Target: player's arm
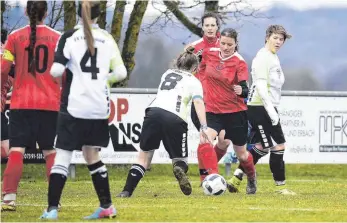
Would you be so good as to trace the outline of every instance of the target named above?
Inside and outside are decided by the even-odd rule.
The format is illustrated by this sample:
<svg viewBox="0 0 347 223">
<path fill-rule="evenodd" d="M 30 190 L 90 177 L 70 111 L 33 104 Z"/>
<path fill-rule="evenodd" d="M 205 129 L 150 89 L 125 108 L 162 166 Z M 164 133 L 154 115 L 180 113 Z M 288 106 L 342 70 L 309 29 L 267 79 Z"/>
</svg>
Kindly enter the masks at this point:
<svg viewBox="0 0 347 223">
<path fill-rule="evenodd" d="M 196 79 L 191 87 L 192 91 L 192 101 L 194 104 L 198 118 L 200 122 L 202 130 L 204 128 L 206 128 L 207 129 L 206 112 L 204 103 L 203 98 L 203 91 L 201 83 Z"/>
<path fill-rule="evenodd" d="M 252 72 L 254 72 L 256 87 L 256 88 L 261 99 L 268 114 L 271 119 L 273 125 L 277 125 L 279 121 L 279 117 L 274 107 L 268 92 L 268 80 L 269 70 L 267 62 L 267 55 L 259 55 L 253 62 Z"/>
<path fill-rule="evenodd" d="M 1 60 L 1 89 L 3 88 L 8 79 L 8 76 L 11 70 L 11 67 L 15 59 L 14 41 L 12 35 L 9 35 L 7 40 Z"/>
<path fill-rule="evenodd" d="M 247 81 L 248 79 L 248 69 L 247 64 L 244 60 L 240 60 L 237 71 L 237 75 L 238 85 L 234 86 L 234 90 L 236 94 L 243 98 L 247 98 L 249 90 Z"/>
<path fill-rule="evenodd" d="M 112 86 L 112 84 L 119 82 L 125 79 L 127 75 L 127 71 L 121 56 L 121 54 L 117 45 L 112 36 L 109 37 L 113 40 L 112 41 L 113 47 L 112 56 L 110 64 L 110 69 L 111 71 L 110 76 L 108 80 L 109 85 Z"/>
<path fill-rule="evenodd" d="M 73 34 L 73 31 L 67 31 L 59 38 L 55 51 L 54 62 L 51 68 L 50 72 L 53 77 L 58 77 L 62 76 L 65 71 L 66 67 L 66 65 L 70 59 L 70 54 L 69 47 L 67 43 L 67 39 Z"/>
</svg>

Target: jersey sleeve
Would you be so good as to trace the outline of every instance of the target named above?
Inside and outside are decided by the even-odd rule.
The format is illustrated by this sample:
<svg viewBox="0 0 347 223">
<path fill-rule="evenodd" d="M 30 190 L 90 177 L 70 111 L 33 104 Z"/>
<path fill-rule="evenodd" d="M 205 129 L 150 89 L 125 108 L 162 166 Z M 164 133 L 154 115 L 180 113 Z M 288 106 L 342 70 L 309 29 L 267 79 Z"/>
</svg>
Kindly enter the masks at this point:
<svg viewBox="0 0 347 223">
<path fill-rule="evenodd" d="M 4 48 L 4 51 L 2 57 L 4 59 L 11 62 L 14 62 L 15 56 L 15 44 L 14 35 L 9 34 L 6 44 Z"/>
<path fill-rule="evenodd" d="M 110 70 L 112 71 L 111 75 L 109 79 L 109 83 L 112 84 L 121 81 L 126 78 L 127 74 L 127 71 L 122 58 L 117 44 L 111 35 L 109 35 L 110 37 L 111 42 L 112 50 L 110 65 Z"/>
<path fill-rule="evenodd" d="M 252 65 L 252 74 L 255 79 L 254 81 L 258 80 L 267 80 L 268 78 L 268 74 L 269 70 L 267 61 L 268 56 L 264 53 L 258 53 L 256 57 L 257 58 L 254 58 Z"/>
<path fill-rule="evenodd" d="M 72 36 L 73 32 L 74 31 L 68 31 L 61 35 L 59 39 L 56 47 L 55 52 L 54 62 L 65 66 L 70 59 L 71 59 L 69 45 L 68 47 L 67 40 L 68 38 Z"/>
<path fill-rule="evenodd" d="M 237 70 L 237 77 L 238 83 L 242 81 L 247 81 L 248 79 L 248 68 L 247 64 L 244 60 L 240 60 Z"/>
<path fill-rule="evenodd" d="M 192 82 L 191 89 L 192 96 L 192 100 L 199 98 L 203 99 L 203 89 L 201 84 L 200 81 L 195 78 L 194 78 Z"/>
</svg>

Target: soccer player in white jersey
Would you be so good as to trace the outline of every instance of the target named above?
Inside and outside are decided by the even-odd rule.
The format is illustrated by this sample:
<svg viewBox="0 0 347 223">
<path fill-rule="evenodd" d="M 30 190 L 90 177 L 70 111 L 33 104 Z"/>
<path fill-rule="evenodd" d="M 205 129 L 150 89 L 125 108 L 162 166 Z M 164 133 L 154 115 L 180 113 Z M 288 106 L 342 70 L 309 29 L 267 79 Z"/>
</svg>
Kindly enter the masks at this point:
<svg viewBox="0 0 347 223">
<path fill-rule="evenodd" d="M 144 175 L 147 168 L 150 164 L 155 150 L 159 148 L 161 140 L 172 161 L 173 165 L 173 172 L 179 184 L 181 191 L 186 195 L 190 195 L 192 191 L 191 185 L 186 174 L 188 170 L 187 158 L 188 156 L 188 145 L 187 134 L 188 128 L 187 123 L 188 103 L 192 100 L 195 106 L 198 117 L 201 125 L 200 132 L 200 143 L 206 143 L 205 134 L 207 127 L 206 123 L 205 106 L 203 100 L 203 92 L 201 83 L 191 72 L 195 72 L 198 66 L 198 58 L 193 52 L 194 48 L 188 47 L 186 51 L 179 56 L 176 62 L 177 69 L 168 69 L 162 76 L 156 97 L 146 110 L 140 141 L 140 150 L 137 163 L 133 165 L 129 171 L 126 182 L 122 192 L 117 197 L 130 197 L 133 193 L 137 185 Z"/>
<path fill-rule="evenodd" d="M 73 150 L 82 150 L 93 182 L 94 187 L 100 202 L 100 207 L 91 215 L 84 219 L 115 218 L 116 210 L 112 204 L 109 186 L 108 174 L 106 167 L 102 162 L 99 155 L 99 148 L 108 146 L 109 140 L 108 118 L 110 113 L 110 98 L 109 81 L 113 82 L 123 80 L 126 76 L 127 72 L 121 57 L 117 44 L 108 32 L 98 27 L 96 20 L 100 13 L 100 4 L 96 2 L 84 1 L 79 4 L 78 14 L 81 18 L 82 22 L 73 29 L 64 33 L 58 43 L 53 65 L 51 69 L 51 74 L 56 77 L 66 72 L 66 76 L 61 101 L 61 106 L 58 118 L 56 148 L 57 152 L 50 176 L 48 195 L 48 207 L 40 218 L 47 219 L 58 219 L 57 208 L 65 184 Z"/>
<path fill-rule="evenodd" d="M 259 50 L 252 63 L 252 77 L 253 83 L 250 90 L 248 100 L 248 117 L 253 130 L 255 133 L 255 145 L 250 151 L 253 156 L 254 163 L 257 163 L 260 158 L 270 152 L 270 167 L 278 192 L 282 194 L 293 194 L 295 193 L 285 188 L 285 164 L 283 158 L 285 147 L 285 139 L 280 122 L 278 112 L 278 108 L 280 104 L 281 94 L 281 90 L 285 80 L 284 76 L 277 53 L 287 39 L 292 38 L 281 25 L 270 25 L 266 31 L 266 35 L 265 46 Z M 235 172 L 233 177 L 229 182 L 229 187 L 233 187 L 236 193 L 243 177 L 243 171 L 241 166 Z"/>
</svg>

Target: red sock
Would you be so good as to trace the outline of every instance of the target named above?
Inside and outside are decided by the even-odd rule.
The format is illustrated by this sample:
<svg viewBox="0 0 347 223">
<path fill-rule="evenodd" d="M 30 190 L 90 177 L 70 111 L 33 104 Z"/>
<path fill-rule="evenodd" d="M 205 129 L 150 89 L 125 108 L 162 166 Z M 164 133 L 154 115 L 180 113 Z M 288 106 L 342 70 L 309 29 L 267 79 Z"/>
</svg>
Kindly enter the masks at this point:
<svg viewBox="0 0 347 223">
<path fill-rule="evenodd" d="M 17 191 L 18 185 L 22 175 L 23 167 L 23 154 L 20 152 L 16 151 L 12 151 L 9 155 L 7 165 L 3 175 L 3 194 L 16 193 Z"/>
<path fill-rule="evenodd" d="M 246 161 L 240 162 L 241 166 L 243 167 L 244 171 L 248 178 L 253 178 L 255 175 L 256 169 L 255 171 L 255 166 L 253 162 L 253 158 L 252 154 L 248 152 L 248 157 Z"/>
<path fill-rule="evenodd" d="M 219 148 L 217 144 L 214 146 L 214 149 L 217 156 L 217 161 L 219 162 L 224 155 L 226 154 L 227 150 L 227 149 L 224 150 Z"/>
<path fill-rule="evenodd" d="M 198 158 L 202 163 L 202 164 L 205 169 L 205 175 L 200 175 L 203 176 L 199 179 L 203 180 L 208 174 L 218 173 L 218 163 L 216 154 L 214 150 L 210 144 L 208 143 L 204 143 L 206 144 L 200 144 L 198 148 Z"/>
<path fill-rule="evenodd" d="M 49 180 L 51 169 L 54 163 L 54 158 L 55 160 L 56 153 L 52 153 L 50 154 L 45 157 L 46 165 L 46 176 L 49 183 Z"/>
<path fill-rule="evenodd" d="M 198 152 L 198 163 L 200 178 L 201 183 L 208 174 L 203 164 L 203 161 L 200 153 Z M 199 145 L 198 150 L 199 151 L 199 148 L 202 146 L 200 145 Z"/>
</svg>

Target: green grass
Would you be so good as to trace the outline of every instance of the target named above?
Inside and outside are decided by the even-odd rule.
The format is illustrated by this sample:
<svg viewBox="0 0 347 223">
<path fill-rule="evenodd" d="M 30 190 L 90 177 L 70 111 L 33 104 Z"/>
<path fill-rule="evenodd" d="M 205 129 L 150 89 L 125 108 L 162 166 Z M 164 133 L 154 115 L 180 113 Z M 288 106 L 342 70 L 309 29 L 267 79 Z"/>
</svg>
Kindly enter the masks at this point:
<svg viewBox="0 0 347 223">
<path fill-rule="evenodd" d="M 129 166 L 115 167 L 108 165 L 111 189 L 113 200 L 118 212 L 117 219 L 103 221 L 138 222 L 150 221 L 191 222 L 195 221 L 206 222 L 228 222 L 233 221 L 242 222 L 257 221 L 296 222 L 300 221 L 319 222 L 325 221 L 334 222 L 347 222 L 347 165 L 298 165 L 287 165 L 287 184 L 289 188 L 297 192 L 297 196 L 287 196 L 275 194 L 275 189 L 268 165 L 257 165 L 258 179 L 258 191 L 256 195 L 248 196 L 244 193 L 246 181 L 242 185 L 242 193 L 236 194 L 226 193 L 220 196 L 213 197 L 205 196 L 200 188 L 196 165 L 191 165 L 189 175 L 193 185 L 193 192 L 191 196 L 183 196 L 172 174 L 171 165 L 153 165 L 151 171 L 147 172 L 145 177 L 140 183 L 132 198 L 128 199 L 115 198 L 116 194 L 120 192 L 125 182 Z M 44 165 L 26 165 L 18 193 L 17 202 L 17 212 L 4 212 L 1 216 L 1 222 L 32 222 L 37 221 L 47 203 L 47 183 L 44 178 Z M 68 179 L 61 202 L 63 207 L 59 213 L 59 222 L 82 221 L 82 217 L 91 214 L 99 204 L 92 185 L 88 171 L 85 166 L 78 166 L 76 180 Z M 224 173 L 224 167 L 220 165 L 220 170 Z"/>
</svg>

